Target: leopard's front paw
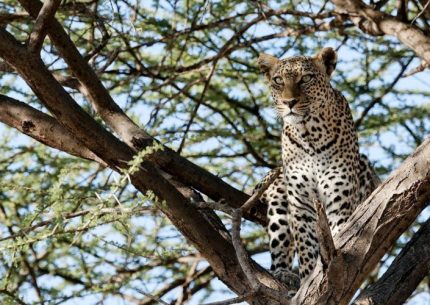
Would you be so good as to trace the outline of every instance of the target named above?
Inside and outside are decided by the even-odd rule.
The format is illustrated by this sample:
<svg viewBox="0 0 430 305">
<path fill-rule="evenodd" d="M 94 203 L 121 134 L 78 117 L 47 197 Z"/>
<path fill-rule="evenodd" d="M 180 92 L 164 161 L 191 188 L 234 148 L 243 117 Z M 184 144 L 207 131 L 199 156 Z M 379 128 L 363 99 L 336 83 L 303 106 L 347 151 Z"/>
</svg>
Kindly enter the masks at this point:
<svg viewBox="0 0 430 305">
<path fill-rule="evenodd" d="M 278 268 L 278 269 L 272 272 L 273 276 L 277 279 L 285 284 L 290 292 L 288 293 L 291 294 L 291 297 L 295 295 L 300 286 L 300 279 L 299 275 L 295 272 L 288 269 L 280 268 Z"/>
</svg>

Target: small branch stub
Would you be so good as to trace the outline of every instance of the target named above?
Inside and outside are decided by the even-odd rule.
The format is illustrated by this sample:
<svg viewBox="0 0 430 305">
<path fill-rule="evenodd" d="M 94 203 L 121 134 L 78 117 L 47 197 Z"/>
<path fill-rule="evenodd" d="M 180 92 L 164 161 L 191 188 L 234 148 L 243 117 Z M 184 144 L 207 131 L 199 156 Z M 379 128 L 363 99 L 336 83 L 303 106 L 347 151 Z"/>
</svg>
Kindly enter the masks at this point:
<svg viewBox="0 0 430 305">
<path fill-rule="evenodd" d="M 324 206 L 317 200 L 314 200 L 314 204 L 317 215 L 316 231 L 320 246 L 320 255 L 321 259 L 324 269 L 326 269 L 336 254 L 336 250 L 328 221 Z"/>
<path fill-rule="evenodd" d="M 402 76 L 403 78 L 411 76 L 421 72 L 430 67 L 430 64 L 425 61 L 422 61 L 418 66 L 411 70 L 406 73 Z"/>
<path fill-rule="evenodd" d="M 275 170 L 274 170 L 272 174 L 268 180 L 262 185 L 260 189 L 256 192 L 242 205 L 240 209 L 241 209 L 242 213 L 245 213 L 251 209 L 258 201 L 258 200 L 261 196 L 273 182 L 274 182 L 281 172 L 282 167 L 279 167 Z"/>
</svg>

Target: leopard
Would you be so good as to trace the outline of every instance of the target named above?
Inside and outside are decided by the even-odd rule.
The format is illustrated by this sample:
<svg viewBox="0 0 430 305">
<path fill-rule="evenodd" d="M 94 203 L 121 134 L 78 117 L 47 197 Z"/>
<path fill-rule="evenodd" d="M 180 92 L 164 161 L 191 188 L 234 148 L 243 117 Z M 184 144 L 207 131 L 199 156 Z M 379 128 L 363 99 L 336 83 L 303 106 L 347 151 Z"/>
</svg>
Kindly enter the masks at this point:
<svg viewBox="0 0 430 305">
<path fill-rule="evenodd" d="M 258 65 L 270 88 L 271 96 L 278 115 L 282 120 L 281 148 L 282 164 L 280 174 L 260 197 L 260 202 L 267 205 L 269 247 L 271 258 L 271 270 L 273 275 L 290 286 L 297 288 L 312 272 L 319 256 L 319 244 L 316 232 L 317 218 L 314 204 L 317 200 L 324 206 L 332 235 L 336 235 L 359 204 L 365 200 L 381 182 L 366 156 L 359 153 L 358 138 L 349 104 L 340 92 L 332 87 L 330 81 L 337 62 L 337 54 L 333 48 L 325 47 L 314 56 L 295 56 L 280 60 L 272 55 L 261 53 L 258 59 Z M 255 193 L 273 173 L 274 169 L 253 189 Z M 295 255 L 298 259 L 298 273 L 292 268 Z"/>
</svg>

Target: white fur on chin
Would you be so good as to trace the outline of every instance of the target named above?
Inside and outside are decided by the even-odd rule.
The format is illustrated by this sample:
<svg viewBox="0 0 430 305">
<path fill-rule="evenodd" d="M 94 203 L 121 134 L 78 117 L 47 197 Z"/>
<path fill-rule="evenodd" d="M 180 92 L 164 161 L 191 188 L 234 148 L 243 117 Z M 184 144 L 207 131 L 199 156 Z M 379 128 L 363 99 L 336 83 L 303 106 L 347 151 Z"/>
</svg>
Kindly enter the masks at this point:
<svg viewBox="0 0 430 305">
<path fill-rule="evenodd" d="M 299 115 L 291 113 L 282 116 L 284 123 L 287 124 L 293 125 L 302 123 L 303 121 L 303 117 Z"/>
</svg>

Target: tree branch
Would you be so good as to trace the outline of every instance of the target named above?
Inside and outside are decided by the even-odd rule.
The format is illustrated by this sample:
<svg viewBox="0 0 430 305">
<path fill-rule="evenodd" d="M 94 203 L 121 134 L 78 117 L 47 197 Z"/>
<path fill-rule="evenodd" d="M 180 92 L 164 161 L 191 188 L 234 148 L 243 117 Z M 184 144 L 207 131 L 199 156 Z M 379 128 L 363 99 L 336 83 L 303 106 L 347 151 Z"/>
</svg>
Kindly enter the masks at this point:
<svg viewBox="0 0 430 305">
<path fill-rule="evenodd" d="M 0 26 L 10 24 L 8 23 L 19 21 L 29 20 L 30 18 L 30 16 L 25 12 L 17 12 L 12 14 L 0 12 Z"/>
<path fill-rule="evenodd" d="M 104 166 L 108 166 L 105 162 L 91 151 L 85 147 L 85 145 L 74 137 L 69 131 L 54 118 L 40 111 L 29 106 L 24 103 L 0 94 L 0 121 L 16 129 L 42 143 L 53 148 L 63 151 L 72 155 L 97 162 Z"/>
<path fill-rule="evenodd" d="M 93 70 L 80 54 L 70 38 L 59 23 L 54 18 L 47 29 L 49 37 L 74 74 L 83 86 L 92 105 L 95 110 L 107 124 L 113 130 L 118 134 L 123 141 L 136 151 L 152 145 L 156 140 L 132 121 L 114 101 Z M 155 162 L 164 170 L 175 176 L 186 184 L 191 186 L 205 194 L 215 201 L 223 199 L 234 207 L 239 207 L 247 200 L 249 196 L 239 191 L 223 181 L 219 178 L 177 154 L 166 146 L 163 151 L 160 151 L 152 155 L 149 159 Z M 37 0 L 18 0 L 33 18 L 37 17 L 42 6 L 41 2 Z M 252 215 L 246 214 L 247 218 L 262 224 L 266 223 L 266 217 L 264 209 L 260 209 Z"/>
<path fill-rule="evenodd" d="M 360 115 L 360 116 L 355 122 L 355 127 L 358 128 L 360 127 L 364 120 L 367 115 L 374 106 L 381 103 L 383 98 L 389 93 L 391 92 L 394 87 L 404 75 L 404 73 L 412 61 L 413 61 L 414 57 L 410 57 L 404 65 L 400 60 L 400 62 L 401 68 L 399 72 L 396 76 L 391 82 L 383 91 L 380 95 L 372 100 L 365 108 Z"/>
<path fill-rule="evenodd" d="M 260 285 L 255 276 L 252 268 L 249 262 L 250 259 L 241 241 L 240 234 L 241 223 L 241 219 L 242 215 L 240 209 L 236 209 L 233 213 L 232 222 L 232 241 L 236 254 L 238 258 L 238 261 L 248 280 L 253 291 L 257 291 Z"/>
<path fill-rule="evenodd" d="M 29 39 L 28 45 L 29 51 L 35 53 L 39 53 L 42 47 L 44 39 L 46 35 L 47 29 L 51 20 L 53 19 L 56 12 L 59 6 L 60 6 L 61 0 L 45 0 L 45 1 L 38 15 Z"/>
<path fill-rule="evenodd" d="M 242 213 L 245 213 L 251 209 L 255 204 L 259 202 L 259 199 L 268 188 L 277 178 L 280 174 L 282 170 L 282 167 L 277 168 L 271 172 L 271 175 L 265 183 L 261 185 L 257 192 L 254 193 L 240 208 Z"/>
<path fill-rule="evenodd" d="M 316 269 L 303 284 L 292 301 L 293 305 L 329 304 L 346 305 L 369 273 L 373 270 L 387 250 L 391 248 L 400 235 L 410 226 L 417 216 L 427 205 L 430 200 L 430 138 L 428 138 L 405 161 L 397 170 L 393 172 L 387 180 L 377 188 L 367 200 L 358 207 L 341 231 L 335 237 L 334 242 L 338 253 L 329 264 L 328 270 L 324 271 L 322 264 L 317 264 Z M 336 277 L 332 276 L 335 272 Z"/>
<path fill-rule="evenodd" d="M 423 71 L 428 68 L 430 67 L 430 64 L 424 61 L 422 61 L 418 66 L 409 71 L 402 76 L 404 77 L 408 77 L 416 74 Z"/>
<path fill-rule="evenodd" d="M 61 217 L 68 220 L 73 218 L 80 217 L 90 214 L 100 216 L 116 214 L 128 214 L 133 213 L 133 215 L 142 215 L 150 212 L 154 212 L 154 209 L 146 207 L 128 208 L 124 208 L 120 207 L 118 208 L 111 208 L 93 209 L 81 210 L 76 212 L 64 213 Z M 24 236 L 30 232 L 42 227 L 50 225 L 59 219 L 59 216 L 53 215 L 47 215 L 48 219 L 38 222 L 32 225 L 22 229 L 15 233 L 7 236 L 0 238 L 0 242 L 11 239 L 15 239 Z"/>
<path fill-rule="evenodd" d="M 85 88 L 94 109 L 112 129 L 119 134 L 121 138 L 127 140 L 127 129 L 131 127 L 135 130 L 140 128 L 132 122 L 125 114 L 121 108 L 116 104 L 97 76 L 97 75 L 81 55 L 59 22 L 55 18 L 50 22 L 50 26 L 46 30 L 51 40 L 74 74 Z M 34 19 L 39 15 L 42 8 L 42 3 L 37 0 L 18 0 L 21 4 Z"/>
<path fill-rule="evenodd" d="M 430 63 L 430 38 L 425 35 L 421 30 L 414 26 L 403 22 L 388 14 L 378 11 L 358 0 L 332 0 L 339 12 L 348 14 L 350 18 L 363 32 L 376 36 L 387 34 L 396 37 L 404 44 L 415 52 L 420 57 L 428 63 Z"/>
<path fill-rule="evenodd" d="M 120 171 L 128 168 L 128 161 L 132 160 L 134 153 L 129 147 L 108 132 L 83 110 L 67 93 L 55 79 L 38 56 L 30 52 L 20 44 L 6 31 L 0 28 L 0 56 L 18 72 L 48 109 L 52 112 L 60 123 L 81 142 L 114 169 Z M 172 182 L 164 178 L 162 172 L 150 162 L 144 161 L 140 165 L 141 170 L 130 177 L 133 184 L 140 192 L 144 193 L 148 190 L 152 190 L 157 197 L 165 201 L 157 206 L 169 218 L 172 223 L 196 248 L 208 261 L 219 278 L 229 287 L 238 294 L 243 294 L 250 289 L 236 257 L 234 248 L 229 237 L 221 226 L 190 204 L 187 194 L 181 192 L 181 188 L 176 188 Z M 252 261 L 253 267 L 258 280 L 274 290 L 282 288 L 282 284 L 277 281 L 266 271 Z"/>
<path fill-rule="evenodd" d="M 254 291 L 250 292 L 249 292 L 241 296 L 237 297 L 227 300 L 216 302 L 201 304 L 204 305 L 226 305 L 237 304 L 241 302 L 246 301 L 252 298 L 256 295 L 256 292 Z"/>
<path fill-rule="evenodd" d="M 317 218 L 316 231 L 320 247 L 320 254 L 322 263 L 325 270 L 336 255 L 336 250 L 333 239 L 329 224 L 325 210 L 324 206 L 316 199 L 314 202 L 315 209 L 317 214 Z"/>
<path fill-rule="evenodd" d="M 418 285 L 425 277 L 429 275 L 430 269 L 430 219 L 428 219 L 398 255 L 384 274 L 377 282 L 364 290 L 356 299 L 353 304 L 358 305 L 402 305 L 410 297 Z"/>
<path fill-rule="evenodd" d="M 0 29 L 0 40 L 3 42 L 0 45 L 0 56 L 21 75 L 41 101 L 56 118 L 63 125 L 74 135 L 87 147 L 105 161 L 110 152 L 115 151 L 117 154 L 117 160 L 129 161 L 132 155 L 131 150 L 126 148 L 121 141 L 108 132 L 80 107 L 54 78 L 48 70 L 38 55 L 30 52 L 18 42 L 4 29 Z M 122 167 L 121 162 L 110 160 L 109 165 L 115 167 Z M 32 63 L 30 66 L 28 62 Z"/>
<path fill-rule="evenodd" d="M 249 293 L 253 296 L 255 295 L 258 300 L 264 300 L 265 299 L 275 301 L 276 304 L 289 305 L 288 296 L 288 292 L 285 287 L 279 287 L 275 290 L 265 285 L 264 282 L 260 281 L 256 275 L 255 265 L 257 266 L 249 256 L 244 246 L 241 241 L 240 235 L 242 212 L 249 209 L 257 202 L 259 198 L 281 172 L 281 168 L 276 168 L 269 178 L 254 195 L 242 205 L 242 207 L 235 209 L 232 213 L 232 242 L 234 247 L 238 262 L 247 279 L 248 282 L 252 290 Z M 230 304 L 230 300 L 226 300 L 224 304 Z M 247 295 L 242 294 L 239 298 L 243 298 Z M 256 302 L 250 302 L 253 304 Z"/>
</svg>

